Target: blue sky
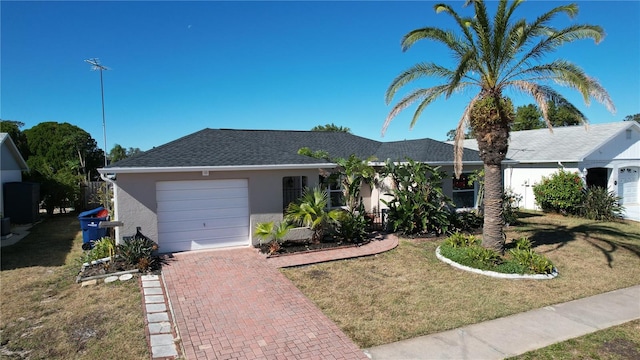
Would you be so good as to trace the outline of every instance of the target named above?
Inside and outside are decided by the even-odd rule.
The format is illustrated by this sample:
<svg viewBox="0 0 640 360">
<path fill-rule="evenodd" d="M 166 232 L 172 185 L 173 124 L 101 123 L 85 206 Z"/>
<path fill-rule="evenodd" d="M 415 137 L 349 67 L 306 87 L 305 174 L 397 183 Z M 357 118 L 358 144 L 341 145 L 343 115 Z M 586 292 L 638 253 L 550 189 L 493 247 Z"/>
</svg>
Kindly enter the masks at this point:
<svg viewBox="0 0 640 360">
<path fill-rule="evenodd" d="M 0 4 L 1 28 L 1 73 L 0 118 L 22 121 L 27 129 L 43 121 L 68 122 L 87 130 L 103 148 L 99 74 L 83 61 L 95 57 L 111 70 L 103 73 L 108 151 L 116 143 L 145 150 L 205 128 L 310 130 L 313 126 L 330 123 L 351 128 L 354 134 L 372 139 L 387 141 L 428 137 L 444 141 L 447 131 L 455 127 L 467 102 L 475 94 L 459 93 L 430 105 L 412 131 L 408 129 L 413 107 L 394 119 L 385 136 L 381 138 L 381 128 L 392 105 L 385 104 L 384 93 L 395 76 L 417 62 L 426 61 L 448 64 L 450 56 L 442 46 L 431 42 L 418 43 L 405 54 L 400 49 L 400 38 L 411 30 L 425 26 L 454 27 L 449 17 L 433 12 L 434 1 L 388 2 L 313 2 L 301 1 L 267 2 L 170 1 L 104 2 L 15 2 L 2 0 Z M 597 46 L 590 39 L 573 43 L 552 54 L 552 58 L 564 58 L 580 65 L 608 90 L 617 108 L 617 114 L 610 114 L 603 105 L 593 101 L 589 108 L 574 91 L 565 88 L 562 92 L 584 112 L 592 123 L 619 121 L 627 115 L 640 113 L 640 1 L 578 1 L 580 13 L 574 21 L 562 16 L 557 24 L 589 23 L 603 26 L 608 36 Z M 530 1 L 521 6 L 517 18 L 540 14 L 560 2 Z M 516 106 L 531 103 L 532 99 L 516 94 L 512 97 Z M 449 1 L 460 13 L 468 13 L 460 1 Z"/>
</svg>

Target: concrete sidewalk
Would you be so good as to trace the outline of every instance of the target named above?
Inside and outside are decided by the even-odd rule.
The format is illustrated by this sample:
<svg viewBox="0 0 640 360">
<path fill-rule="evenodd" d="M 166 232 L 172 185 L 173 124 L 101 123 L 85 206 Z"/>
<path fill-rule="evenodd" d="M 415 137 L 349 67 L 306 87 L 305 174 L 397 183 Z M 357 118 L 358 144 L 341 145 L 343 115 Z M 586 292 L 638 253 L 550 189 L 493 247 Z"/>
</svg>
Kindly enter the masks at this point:
<svg viewBox="0 0 640 360">
<path fill-rule="evenodd" d="M 523 353 L 640 318 L 640 285 L 589 297 L 472 325 L 448 331 L 384 345 L 364 350 L 366 355 L 372 359 L 501 359 Z"/>
</svg>

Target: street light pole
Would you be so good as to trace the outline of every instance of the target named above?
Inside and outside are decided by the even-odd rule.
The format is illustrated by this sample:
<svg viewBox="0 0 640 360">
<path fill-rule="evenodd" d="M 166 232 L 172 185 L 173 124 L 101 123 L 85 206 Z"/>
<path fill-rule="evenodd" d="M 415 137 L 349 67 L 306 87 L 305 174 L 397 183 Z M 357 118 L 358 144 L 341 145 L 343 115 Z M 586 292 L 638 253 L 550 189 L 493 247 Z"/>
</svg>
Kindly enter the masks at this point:
<svg viewBox="0 0 640 360">
<path fill-rule="evenodd" d="M 104 101 L 103 78 L 103 73 L 102 75 L 103 70 L 108 70 L 108 68 L 102 65 L 97 58 L 92 58 L 94 59 L 89 59 L 84 61 L 92 65 L 92 70 L 99 70 L 100 72 L 101 99 L 102 101 L 102 119 L 103 129 L 104 151 L 104 166 L 107 167 L 107 148 L 106 131 L 105 110 Z"/>
</svg>

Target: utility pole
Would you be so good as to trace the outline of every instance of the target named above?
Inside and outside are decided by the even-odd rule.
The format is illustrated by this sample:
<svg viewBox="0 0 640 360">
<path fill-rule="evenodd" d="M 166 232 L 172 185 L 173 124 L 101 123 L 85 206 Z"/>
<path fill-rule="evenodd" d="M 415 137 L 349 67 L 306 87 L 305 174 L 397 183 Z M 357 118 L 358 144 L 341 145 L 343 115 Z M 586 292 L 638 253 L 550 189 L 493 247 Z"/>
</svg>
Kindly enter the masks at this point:
<svg viewBox="0 0 640 360">
<path fill-rule="evenodd" d="M 103 73 L 102 75 L 103 70 L 108 70 L 108 68 L 102 65 L 97 58 L 91 58 L 93 59 L 83 60 L 91 65 L 92 65 L 92 70 L 100 70 L 100 85 L 101 89 L 102 109 L 103 138 L 104 142 L 104 166 L 107 167 L 107 150 L 106 129 L 105 112 L 104 101 L 103 78 Z"/>
</svg>

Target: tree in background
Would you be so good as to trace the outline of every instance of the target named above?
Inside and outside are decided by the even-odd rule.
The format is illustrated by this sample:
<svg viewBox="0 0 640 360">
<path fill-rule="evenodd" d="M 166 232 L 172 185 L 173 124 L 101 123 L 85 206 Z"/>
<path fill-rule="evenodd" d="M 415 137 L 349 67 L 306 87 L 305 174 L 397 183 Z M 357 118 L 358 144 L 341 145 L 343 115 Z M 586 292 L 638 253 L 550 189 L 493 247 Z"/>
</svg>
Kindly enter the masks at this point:
<svg viewBox="0 0 640 360">
<path fill-rule="evenodd" d="M 8 133 L 14 143 L 25 160 L 28 158 L 29 153 L 27 141 L 26 136 L 20 129 L 24 126 L 23 122 L 12 120 L 0 120 L 0 132 Z"/>
<path fill-rule="evenodd" d="M 27 179 L 41 183 L 41 198 L 44 202 L 48 213 L 52 213 L 55 207 L 73 206 L 79 209 L 80 191 L 80 184 L 97 179 L 99 175 L 96 169 L 102 166 L 104 157 L 102 150 L 97 148 L 97 143 L 87 132 L 76 126 L 66 123 L 44 122 L 24 131 L 28 145 L 29 155 L 26 160 L 30 170 Z"/>
<path fill-rule="evenodd" d="M 311 129 L 311 131 L 332 132 L 340 132 L 351 133 L 351 132 L 350 128 L 346 127 L 338 126 L 332 123 L 331 124 L 321 125 L 316 126 Z"/>
<path fill-rule="evenodd" d="M 409 126 L 414 125 L 426 107 L 438 98 L 473 89 L 478 91 L 465 108 L 456 130 L 454 155 L 456 177 L 461 176 L 463 144 L 466 128 L 471 127 L 478 143 L 480 156 L 484 163 L 485 179 L 483 246 L 500 250 L 504 248 L 503 188 L 501 164 L 507 153 L 510 128 L 515 119 L 512 102 L 503 92 L 511 90 L 530 95 L 540 108 L 547 125 L 551 127 L 549 105 L 563 106 L 579 119 L 584 120 L 584 115 L 561 94 L 546 83 L 551 81 L 577 90 L 588 105 L 591 98 L 603 103 L 611 112 L 616 111 L 608 94 L 598 81 L 588 75 L 576 65 L 563 59 L 554 58 L 551 62 L 542 62 L 545 57 L 561 46 L 582 39 L 593 39 L 597 44 L 604 36 L 604 30 L 599 26 L 573 23 L 565 28 L 556 28 L 556 16 L 564 14 L 573 19 L 578 13 L 577 4 L 559 5 L 528 22 L 525 18 L 513 19 L 513 14 L 523 2 L 502 0 L 497 3 L 495 15 L 491 19 L 483 0 L 466 0 L 464 6 L 471 5 L 474 9 L 472 16 L 462 17 L 447 4 L 435 4 L 434 12 L 447 14 L 457 26 L 457 31 L 433 27 L 427 27 L 411 31 L 402 38 L 401 45 L 404 52 L 421 40 L 432 40 L 446 46 L 455 60 L 452 67 L 428 62 L 418 63 L 397 76 L 386 91 L 386 102 L 390 103 L 398 91 L 406 85 L 417 80 L 439 78 L 441 83 L 427 88 L 418 88 L 408 93 L 391 110 L 383 126 L 383 133 L 394 118 L 403 110 L 415 103 L 419 103 Z"/>
<path fill-rule="evenodd" d="M 535 104 L 529 104 L 524 106 L 519 106 L 516 110 L 515 119 L 511 127 L 511 131 L 516 131 L 536 129 L 544 128 L 545 126 L 544 120 L 542 118 L 542 114 L 538 108 Z"/>
<path fill-rule="evenodd" d="M 139 148 L 128 147 L 130 148 L 126 149 L 119 144 L 115 144 L 109 153 L 108 157 L 111 163 L 115 163 L 115 162 L 143 153 Z"/>
<path fill-rule="evenodd" d="M 583 121 L 583 115 L 574 113 L 571 107 L 573 105 L 568 105 L 562 102 L 558 105 L 551 101 L 549 101 L 547 106 L 548 110 L 548 118 L 551 125 L 555 127 L 567 126 L 580 125 Z"/>
<path fill-rule="evenodd" d="M 635 121 L 639 123 L 640 123 L 640 113 L 632 115 L 628 115 L 622 120 L 625 121 Z"/>
</svg>

